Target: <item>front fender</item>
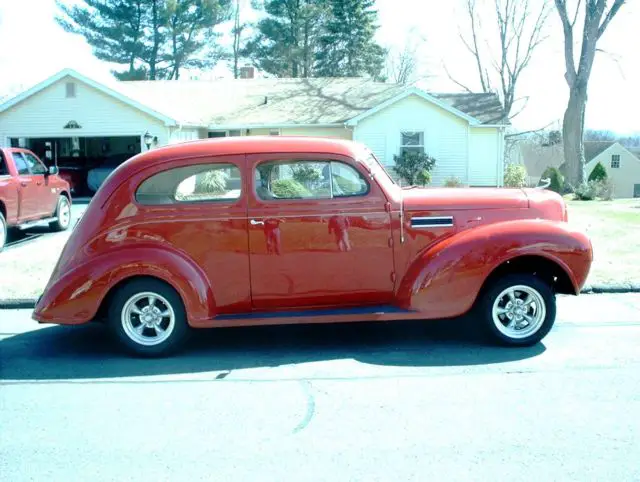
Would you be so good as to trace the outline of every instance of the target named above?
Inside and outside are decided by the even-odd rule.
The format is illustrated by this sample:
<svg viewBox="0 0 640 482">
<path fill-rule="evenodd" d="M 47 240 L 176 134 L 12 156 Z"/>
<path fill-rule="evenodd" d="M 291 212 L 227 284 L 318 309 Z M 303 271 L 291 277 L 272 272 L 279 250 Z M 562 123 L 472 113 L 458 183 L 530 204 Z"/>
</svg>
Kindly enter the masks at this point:
<svg viewBox="0 0 640 482">
<path fill-rule="evenodd" d="M 215 315 L 215 302 L 212 289 L 203 271 L 189 258 L 180 252 L 162 247 L 135 245 L 111 250 L 108 254 L 98 256 L 79 266 L 71 266 L 66 272 L 54 274 L 43 295 L 35 307 L 33 317 L 40 322 L 67 324 L 77 324 L 87 322 L 94 318 L 100 305 L 111 288 L 125 279 L 136 276 L 151 276 L 167 282 L 178 292 L 184 302 L 190 324 L 196 326 Z"/>
<path fill-rule="evenodd" d="M 571 228 L 565 223 L 540 220 L 515 220 L 481 226 L 462 231 L 423 251 L 414 259 L 399 285 L 397 296 L 400 305 L 404 308 L 428 313 L 429 317 L 442 318 L 462 315 L 472 307 L 487 277 L 499 266 L 505 262 L 523 256 L 540 256 L 554 262 L 567 273 L 577 294 L 586 281 L 592 259 L 592 250 L 590 241 L 584 234 Z"/>
</svg>

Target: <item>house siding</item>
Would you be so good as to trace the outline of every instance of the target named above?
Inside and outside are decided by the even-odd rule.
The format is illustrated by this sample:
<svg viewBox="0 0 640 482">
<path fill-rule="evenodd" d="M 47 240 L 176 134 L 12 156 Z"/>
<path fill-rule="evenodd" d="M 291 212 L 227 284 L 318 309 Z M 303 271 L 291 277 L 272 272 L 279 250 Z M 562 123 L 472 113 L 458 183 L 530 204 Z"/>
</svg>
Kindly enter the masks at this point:
<svg viewBox="0 0 640 482">
<path fill-rule="evenodd" d="M 502 185 L 502 171 L 501 166 L 502 162 L 501 137 L 498 128 L 472 128 L 470 130 L 470 144 L 469 155 L 470 159 L 469 172 L 469 185 L 474 186 L 498 186 Z"/>
<path fill-rule="evenodd" d="M 432 174 L 432 185 L 442 185 L 448 177 L 456 177 L 463 183 L 468 183 L 468 132 L 469 126 L 467 121 L 413 94 L 360 121 L 355 130 L 354 139 L 367 145 L 384 165 L 394 167 L 394 156 L 400 153 L 401 131 L 424 131 L 425 152 L 436 158 L 436 164 Z"/>
<path fill-rule="evenodd" d="M 168 144 L 170 132 L 163 122 L 100 91 L 74 78 L 65 77 L 32 96 L 13 106 L 0 114 L 0 142 L 7 143 L 9 138 L 50 137 L 122 136 L 141 136 L 147 131 L 158 138 L 158 145 Z M 74 82 L 76 86 L 76 95 L 72 98 L 66 98 L 66 82 Z M 81 127 L 80 129 L 63 129 L 70 120 L 76 121 Z"/>
<path fill-rule="evenodd" d="M 586 172 L 588 177 L 598 162 L 601 162 L 607 173 L 608 178 L 611 180 L 614 186 L 614 198 L 630 198 L 634 197 L 634 189 L 635 185 L 640 185 L 640 160 L 620 144 L 616 143 L 611 146 L 593 159 L 586 165 Z M 620 155 L 620 168 L 614 168 L 611 167 L 612 155 Z"/>
</svg>

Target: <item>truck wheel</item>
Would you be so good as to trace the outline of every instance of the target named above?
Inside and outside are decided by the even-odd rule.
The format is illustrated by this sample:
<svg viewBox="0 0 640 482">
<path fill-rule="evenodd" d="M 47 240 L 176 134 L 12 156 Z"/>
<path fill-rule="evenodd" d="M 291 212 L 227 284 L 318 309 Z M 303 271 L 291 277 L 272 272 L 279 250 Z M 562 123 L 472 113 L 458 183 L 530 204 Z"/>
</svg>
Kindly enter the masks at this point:
<svg viewBox="0 0 640 482">
<path fill-rule="evenodd" d="M 65 195 L 61 195 L 58 200 L 55 216 L 58 218 L 49 224 L 51 230 L 56 231 L 63 231 L 68 229 L 70 225 L 71 221 L 71 208 L 70 203 L 68 199 Z"/>
<path fill-rule="evenodd" d="M 178 350 L 186 340 L 190 332 L 188 324 L 184 305 L 179 295 L 173 288 L 161 281 L 153 279 L 137 279 L 128 283 L 118 290 L 112 300 L 108 314 L 108 325 L 117 339 L 128 352 L 135 355 L 150 357 L 167 355 Z"/>
<path fill-rule="evenodd" d="M 2 212 L 0 212 L 0 251 L 2 251 L 6 243 L 7 235 L 7 230 L 8 230 L 6 221 Z"/>
<path fill-rule="evenodd" d="M 534 276 L 525 274 L 512 274 L 499 279 L 489 286 L 485 292 L 480 304 L 480 314 L 488 334 L 493 341 L 502 345 L 513 346 L 531 346 L 542 340 L 552 328 L 556 317 L 556 303 L 555 294 L 549 285 Z"/>
</svg>

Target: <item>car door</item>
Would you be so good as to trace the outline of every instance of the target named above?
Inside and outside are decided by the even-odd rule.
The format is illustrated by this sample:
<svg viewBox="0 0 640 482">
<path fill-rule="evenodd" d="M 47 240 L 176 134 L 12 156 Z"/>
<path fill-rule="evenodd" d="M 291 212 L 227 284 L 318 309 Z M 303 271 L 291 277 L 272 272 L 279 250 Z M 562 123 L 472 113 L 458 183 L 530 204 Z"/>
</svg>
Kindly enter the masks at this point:
<svg viewBox="0 0 640 482">
<path fill-rule="evenodd" d="M 11 154 L 17 171 L 19 186 L 19 207 L 18 222 L 22 222 L 39 218 L 39 200 L 38 202 L 39 187 L 36 180 L 29 169 L 27 162 L 22 152 L 12 150 Z"/>
<path fill-rule="evenodd" d="M 387 304 L 393 299 L 394 281 L 393 252 L 391 238 L 390 214 L 386 209 L 387 199 L 377 184 L 366 177 L 364 169 L 350 159 L 338 156 L 279 154 L 247 155 L 247 163 L 253 182 L 249 198 L 249 240 L 252 306 L 254 310 L 271 310 L 286 308 L 334 307 Z"/>
<path fill-rule="evenodd" d="M 57 191 L 49 185 L 47 175 L 46 177 L 47 169 L 43 163 L 35 156 L 28 152 L 22 152 L 32 176 L 37 194 L 37 213 L 38 217 L 44 217 L 52 215 L 56 209 L 57 197 Z"/>
</svg>

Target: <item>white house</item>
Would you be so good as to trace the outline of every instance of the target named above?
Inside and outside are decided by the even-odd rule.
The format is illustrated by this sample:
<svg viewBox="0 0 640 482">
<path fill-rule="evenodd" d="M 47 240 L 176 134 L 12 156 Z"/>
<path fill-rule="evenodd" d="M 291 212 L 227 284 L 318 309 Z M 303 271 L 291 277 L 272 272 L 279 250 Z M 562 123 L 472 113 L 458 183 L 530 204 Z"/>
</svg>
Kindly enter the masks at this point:
<svg viewBox="0 0 640 482">
<path fill-rule="evenodd" d="M 584 142 L 585 149 L 586 171 L 588 177 L 599 162 L 600 162 L 607 172 L 607 177 L 612 181 L 614 188 L 614 198 L 625 198 L 640 197 L 640 159 L 618 142 Z"/>
<path fill-rule="evenodd" d="M 504 129 L 507 125 L 499 100 L 495 94 L 445 94 L 431 93 L 415 88 L 358 78 L 277 79 L 252 78 L 212 80 L 147 81 L 99 83 L 73 70 L 66 69 L 0 105 L 0 145 L 29 147 L 41 156 L 60 163 L 79 167 L 110 155 L 125 157 L 146 149 L 146 140 L 152 140 L 150 148 L 176 142 L 212 137 L 243 135 L 289 135 L 322 136 L 357 140 L 367 144 L 383 163 L 392 168 L 395 156 L 406 150 L 427 152 L 438 160 L 431 179 L 434 185 L 439 185 L 452 175 L 468 186 L 501 186 L 503 178 Z"/>
</svg>

